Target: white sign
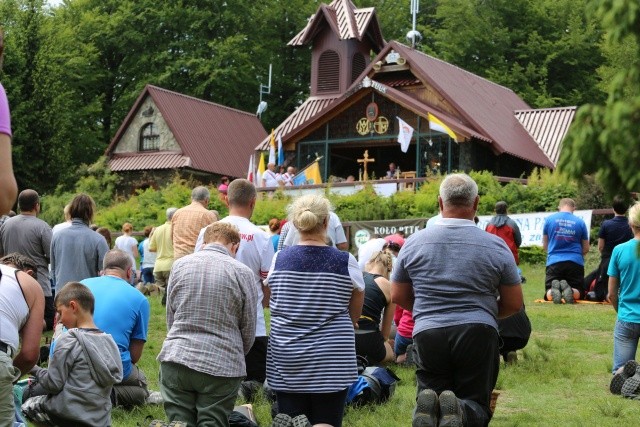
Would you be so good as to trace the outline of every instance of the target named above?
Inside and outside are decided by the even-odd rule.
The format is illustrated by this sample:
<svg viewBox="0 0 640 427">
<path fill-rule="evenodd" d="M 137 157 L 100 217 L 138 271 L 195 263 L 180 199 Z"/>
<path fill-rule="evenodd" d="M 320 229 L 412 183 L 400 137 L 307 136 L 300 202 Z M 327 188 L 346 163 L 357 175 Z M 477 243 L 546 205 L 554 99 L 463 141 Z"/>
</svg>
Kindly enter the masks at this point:
<svg viewBox="0 0 640 427">
<path fill-rule="evenodd" d="M 543 212 L 541 213 L 517 214 L 509 214 L 508 216 L 518 224 L 522 237 L 522 242 L 521 246 L 542 246 L 542 239 L 544 222 L 546 218 L 557 212 Z M 590 231 L 592 215 L 592 210 L 576 210 L 574 214 L 582 219 L 585 222 L 588 233 Z M 492 217 L 490 214 L 486 216 L 479 216 L 480 221 L 477 226 L 484 230 Z"/>
</svg>

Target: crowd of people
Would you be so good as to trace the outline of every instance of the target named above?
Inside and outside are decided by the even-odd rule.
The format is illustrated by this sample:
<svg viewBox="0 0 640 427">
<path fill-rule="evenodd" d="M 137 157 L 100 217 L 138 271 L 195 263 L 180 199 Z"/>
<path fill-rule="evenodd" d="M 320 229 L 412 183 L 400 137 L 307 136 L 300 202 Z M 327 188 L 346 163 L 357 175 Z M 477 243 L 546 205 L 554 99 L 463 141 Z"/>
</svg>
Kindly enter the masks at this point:
<svg viewBox="0 0 640 427">
<path fill-rule="evenodd" d="M 526 346 L 532 329 L 522 298 L 518 251 L 522 239 L 517 223 L 509 218 L 506 203 L 499 202 L 485 232 L 477 227 L 475 214 L 479 198 L 476 183 L 466 174 L 451 174 L 442 181 L 439 198 L 440 215 L 424 229 L 407 238 L 402 233 L 374 237 L 359 248 L 357 259 L 350 252 L 342 223 L 324 196 L 306 195 L 291 202 L 286 220 L 271 220 L 268 232 L 250 222 L 258 195 L 253 183 L 239 178 L 226 184 L 224 199 L 230 214 L 223 219 L 208 209 L 211 194 L 205 186 L 194 187 L 189 206 L 167 208 L 165 224 L 146 228 L 140 244 L 132 235 L 133 227 L 125 222 L 112 250 L 109 237 L 92 226 L 96 206 L 90 196 L 79 193 L 65 208 L 65 222 L 52 228 L 38 217 L 40 205 L 38 192 L 27 188 L 18 195 L 19 213 L 0 225 L 0 282 L 0 362 L 8 366 L 9 377 L 0 380 L 0 416 L 7 420 L 23 415 L 40 426 L 73 424 L 110 425 L 111 406 L 129 407 L 162 402 L 169 421 L 181 421 L 189 425 L 226 425 L 239 395 L 250 401 L 258 389 L 267 385 L 275 394 L 273 426 L 341 425 L 348 390 L 358 377 L 358 364 L 375 365 L 398 363 L 415 366 L 418 389 L 412 426 L 483 426 L 491 420 L 490 398 L 497 379 L 500 355 L 506 363 L 515 363 L 518 351 Z M 626 221 L 624 202 L 615 199 L 616 217 L 602 224 L 599 239 L 602 262 L 597 271 L 608 274 L 608 298 L 618 313 L 615 331 L 612 393 L 637 396 L 640 383 L 635 357 L 640 319 L 636 319 L 637 242 L 640 237 L 640 203 L 633 206 Z M 558 212 L 545 220 L 543 243 L 548 250 L 546 297 L 554 302 L 570 303 L 589 295 L 584 283 L 585 223 L 572 213 L 576 204 L 570 199 L 561 199 Z M 147 339 L 150 305 L 145 292 L 151 283 L 162 293 L 167 315 L 167 335 L 160 352 L 159 392 L 149 391 L 145 374 L 138 366 Z M 42 331 L 55 328 L 47 370 L 36 366 Z M 34 378 L 22 392 L 23 406 L 18 414 L 12 408 L 13 382 L 27 372 Z M 263 311 L 270 308 L 269 334 Z M 141 257 L 140 274 L 136 274 L 136 258 Z"/>
</svg>

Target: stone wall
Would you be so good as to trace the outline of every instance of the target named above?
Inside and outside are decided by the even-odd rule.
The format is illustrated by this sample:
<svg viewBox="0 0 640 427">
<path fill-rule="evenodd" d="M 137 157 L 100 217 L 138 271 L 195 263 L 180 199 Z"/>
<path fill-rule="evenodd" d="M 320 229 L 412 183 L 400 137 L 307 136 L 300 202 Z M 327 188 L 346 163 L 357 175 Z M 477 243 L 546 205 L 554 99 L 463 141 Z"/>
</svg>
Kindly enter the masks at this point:
<svg viewBox="0 0 640 427">
<path fill-rule="evenodd" d="M 156 106 L 151 97 L 147 96 L 126 129 L 114 151 L 116 153 L 130 153 L 139 151 L 140 131 L 143 126 L 148 123 L 153 122 L 155 126 L 155 130 L 159 135 L 159 151 L 182 151 L 176 141 L 174 136 L 159 110 Z M 148 117 L 144 117 L 141 113 L 149 111 L 150 106 L 153 112 Z"/>
</svg>

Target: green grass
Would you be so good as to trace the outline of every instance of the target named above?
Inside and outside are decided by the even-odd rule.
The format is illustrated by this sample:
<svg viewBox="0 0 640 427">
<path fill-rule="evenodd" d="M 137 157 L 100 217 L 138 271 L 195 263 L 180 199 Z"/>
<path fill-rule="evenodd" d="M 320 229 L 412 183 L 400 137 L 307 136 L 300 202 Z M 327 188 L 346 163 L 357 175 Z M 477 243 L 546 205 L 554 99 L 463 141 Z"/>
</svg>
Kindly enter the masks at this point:
<svg viewBox="0 0 640 427">
<path fill-rule="evenodd" d="M 637 402 L 609 394 L 608 388 L 612 363 L 612 333 L 615 320 L 615 312 L 610 305 L 582 305 L 564 306 L 533 302 L 543 295 L 544 265 L 522 265 L 523 273 L 527 279 L 524 289 L 526 305 L 534 329 L 528 347 L 519 353 L 518 365 L 501 367 L 497 387 L 500 393 L 492 426 L 618 426 L 636 425 L 640 419 L 640 406 Z M 392 399 L 383 405 L 347 410 L 344 427 L 409 426 L 415 399 L 415 382 L 413 370 L 393 367 L 401 380 Z M 163 308 L 158 297 L 151 297 L 152 314 L 149 337 L 140 365 L 148 377 L 150 388 L 157 390 L 158 363 L 155 359 L 160 350 L 166 329 Z M 113 411 L 114 426 L 135 426 L 148 415 L 164 419 L 162 407 L 156 406 L 127 412 L 117 409 Z M 268 404 L 261 397 L 253 406 L 261 426 L 270 426 L 270 416 Z M 592 252 L 589 257 L 586 270 L 591 271 L 597 263 L 597 256 Z"/>
</svg>

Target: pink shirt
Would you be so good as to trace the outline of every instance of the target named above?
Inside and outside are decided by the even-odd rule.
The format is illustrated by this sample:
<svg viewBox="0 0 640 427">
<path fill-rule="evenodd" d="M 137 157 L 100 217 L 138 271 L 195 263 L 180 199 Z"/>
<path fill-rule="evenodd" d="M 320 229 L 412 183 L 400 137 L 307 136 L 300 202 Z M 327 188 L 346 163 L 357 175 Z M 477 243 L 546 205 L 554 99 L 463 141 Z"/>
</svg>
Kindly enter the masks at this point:
<svg viewBox="0 0 640 427">
<path fill-rule="evenodd" d="M 394 321 L 397 326 L 397 330 L 398 334 L 405 338 L 412 338 L 412 336 L 414 325 L 414 321 L 412 317 L 412 312 L 406 310 L 399 306 L 396 306 L 396 310 L 394 314 Z"/>
<path fill-rule="evenodd" d="M 2 85 L 0 83 L 0 132 L 11 136 L 10 114 L 8 102 L 5 91 Z"/>
</svg>

